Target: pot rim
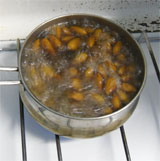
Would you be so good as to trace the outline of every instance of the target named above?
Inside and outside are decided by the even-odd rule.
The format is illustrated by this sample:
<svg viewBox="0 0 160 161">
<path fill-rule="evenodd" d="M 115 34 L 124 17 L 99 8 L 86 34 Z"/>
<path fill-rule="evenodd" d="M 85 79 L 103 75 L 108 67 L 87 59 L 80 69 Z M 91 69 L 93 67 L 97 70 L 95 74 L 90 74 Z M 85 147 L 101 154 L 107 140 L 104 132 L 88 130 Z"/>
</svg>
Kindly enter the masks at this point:
<svg viewBox="0 0 160 161">
<path fill-rule="evenodd" d="M 128 108 L 135 100 L 139 98 L 140 94 L 142 91 L 144 87 L 146 81 L 147 71 L 146 59 L 144 55 L 144 53 L 140 47 L 140 46 L 138 43 L 128 31 L 117 24 L 113 21 L 107 18 L 100 16 L 92 14 L 77 13 L 73 13 L 71 14 L 66 14 L 61 16 L 57 16 L 48 20 L 47 20 L 40 24 L 30 32 L 30 33 L 26 38 L 24 42 L 20 51 L 18 63 L 19 65 L 19 76 L 22 83 L 24 87 L 34 101 L 40 105 L 44 108 L 55 114 L 60 116 L 63 117 L 70 119 L 79 120 L 91 120 L 104 119 L 108 117 L 111 117 L 118 114 Z M 21 64 L 21 56 L 24 50 L 28 40 L 33 34 L 34 33 L 40 28 L 44 25 L 48 23 L 53 20 L 65 17 L 69 17 L 72 16 L 87 16 L 104 20 L 105 21 L 107 21 L 115 26 L 116 26 L 125 32 L 134 42 L 137 46 L 140 51 L 141 55 L 143 59 L 144 65 L 144 75 L 141 86 L 139 89 L 139 90 L 135 96 L 134 96 L 130 102 L 120 109 L 110 114 L 97 117 L 79 117 L 71 116 L 55 111 L 52 109 L 46 106 L 37 99 L 32 93 L 27 86 L 22 75 Z"/>
</svg>

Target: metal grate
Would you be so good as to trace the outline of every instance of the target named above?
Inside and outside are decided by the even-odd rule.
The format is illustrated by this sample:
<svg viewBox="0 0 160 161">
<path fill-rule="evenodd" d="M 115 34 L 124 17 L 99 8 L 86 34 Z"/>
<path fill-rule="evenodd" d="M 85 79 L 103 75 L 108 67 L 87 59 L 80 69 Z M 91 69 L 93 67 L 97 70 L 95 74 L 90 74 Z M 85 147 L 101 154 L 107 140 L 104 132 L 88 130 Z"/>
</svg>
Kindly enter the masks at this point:
<svg viewBox="0 0 160 161">
<path fill-rule="evenodd" d="M 149 38 L 145 32 L 143 32 L 137 39 L 138 42 L 141 43 L 146 43 L 147 45 L 148 50 L 150 54 L 154 67 L 159 81 L 160 83 L 160 74 L 158 66 L 152 49 L 150 42 L 156 41 L 160 41 L 160 39 L 159 37 Z M 27 149 L 26 145 L 25 130 L 25 124 L 24 119 L 25 121 L 24 114 L 24 106 L 20 97 L 19 95 L 19 102 L 20 112 L 20 116 L 21 134 L 22 151 L 22 155 L 23 161 L 27 161 Z M 124 126 L 121 126 L 120 129 L 121 136 L 122 140 L 127 161 L 131 161 L 131 158 L 128 145 L 127 142 L 127 138 L 125 132 Z M 63 161 L 61 147 L 60 137 L 59 135 L 55 135 L 56 141 L 57 151 L 58 161 Z M 17 48 L 6 48 L 0 49 L 0 52 L 5 51 L 17 51 L 17 55 L 18 55 L 21 47 L 21 42 L 18 38 L 17 40 Z M 5 68 L 0 68 L 0 72 L 1 71 Z"/>
</svg>

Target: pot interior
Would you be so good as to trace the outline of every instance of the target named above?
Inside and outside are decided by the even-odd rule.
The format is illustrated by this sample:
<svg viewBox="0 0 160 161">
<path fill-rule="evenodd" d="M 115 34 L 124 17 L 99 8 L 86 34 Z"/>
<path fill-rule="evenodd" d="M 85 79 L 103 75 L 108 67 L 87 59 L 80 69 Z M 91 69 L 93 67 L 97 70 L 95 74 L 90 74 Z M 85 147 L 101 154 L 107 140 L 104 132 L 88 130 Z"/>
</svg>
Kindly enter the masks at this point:
<svg viewBox="0 0 160 161">
<path fill-rule="evenodd" d="M 135 40 L 131 37 L 131 35 L 119 26 L 113 22 L 109 20 L 96 16 L 91 15 L 87 15 L 83 14 L 84 15 L 71 15 L 59 17 L 48 21 L 40 25 L 34 30 L 32 32 L 27 38 L 24 43 L 19 56 L 20 73 L 20 77 L 25 88 L 35 101 L 37 102 L 49 110 L 53 112 L 58 113 L 52 109 L 51 109 L 42 103 L 28 87 L 25 80 L 24 79 L 24 74 L 22 65 L 25 61 L 26 58 L 25 53 L 24 55 L 26 49 L 27 49 L 31 42 L 34 42 L 37 38 L 38 37 L 42 38 L 44 34 L 45 36 L 45 30 L 51 26 L 59 24 L 67 23 L 69 22 L 74 23 L 74 21 L 79 24 L 87 23 L 90 22 L 96 25 L 97 24 L 98 24 L 103 27 L 107 27 L 106 26 L 112 31 L 116 33 L 122 38 L 123 38 L 123 42 L 127 48 L 131 51 L 132 51 L 135 63 L 141 70 L 140 70 L 139 76 L 138 80 L 139 84 L 140 84 L 136 94 L 132 99 L 130 102 L 131 103 L 132 102 L 139 96 L 142 89 L 144 85 L 146 74 L 145 60 L 142 52 Z M 119 111 L 123 110 L 123 108 L 127 108 L 127 105 L 121 109 Z"/>
</svg>

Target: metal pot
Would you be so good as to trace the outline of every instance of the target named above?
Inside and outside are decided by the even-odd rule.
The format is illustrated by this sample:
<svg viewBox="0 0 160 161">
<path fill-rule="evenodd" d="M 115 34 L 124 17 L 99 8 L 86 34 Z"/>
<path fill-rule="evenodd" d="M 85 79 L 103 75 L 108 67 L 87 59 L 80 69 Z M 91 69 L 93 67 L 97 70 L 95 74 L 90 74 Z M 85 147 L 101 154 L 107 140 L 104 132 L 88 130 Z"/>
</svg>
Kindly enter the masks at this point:
<svg viewBox="0 0 160 161">
<path fill-rule="evenodd" d="M 139 99 L 140 95 L 145 83 L 146 77 L 146 64 L 144 56 L 139 46 L 129 33 L 113 22 L 104 18 L 92 15 L 84 14 L 75 14 L 73 15 L 69 15 L 55 18 L 48 21 L 40 25 L 34 30 L 32 32 L 26 39 L 20 52 L 19 57 L 19 75 L 20 81 L 12 82 L 9 83 L 1 82 L 0 85 L 9 84 L 20 84 L 19 87 L 21 97 L 24 104 L 26 108 L 33 118 L 44 127 L 53 132 L 57 134 L 69 137 L 86 138 L 98 136 L 102 135 L 119 127 L 129 118 L 135 109 Z M 124 40 L 128 45 L 134 53 L 135 57 L 142 69 L 141 86 L 139 90 L 135 96 L 126 106 L 119 110 L 111 114 L 104 116 L 92 118 L 80 118 L 64 115 L 53 110 L 43 105 L 31 92 L 28 88 L 23 78 L 23 74 L 21 70 L 21 61 L 24 55 L 24 52 L 26 45 L 36 38 L 38 34 L 48 27 L 54 24 L 65 22 L 72 19 L 81 20 L 85 18 L 91 20 L 98 21 L 96 22 L 100 24 L 107 25 L 111 29 L 119 33 L 120 36 L 124 38 Z M 17 69 L 15 67 L 12 71 Z M 6 69 L 8 68 L 4 68 L 4 70 Z"/>
</svg>

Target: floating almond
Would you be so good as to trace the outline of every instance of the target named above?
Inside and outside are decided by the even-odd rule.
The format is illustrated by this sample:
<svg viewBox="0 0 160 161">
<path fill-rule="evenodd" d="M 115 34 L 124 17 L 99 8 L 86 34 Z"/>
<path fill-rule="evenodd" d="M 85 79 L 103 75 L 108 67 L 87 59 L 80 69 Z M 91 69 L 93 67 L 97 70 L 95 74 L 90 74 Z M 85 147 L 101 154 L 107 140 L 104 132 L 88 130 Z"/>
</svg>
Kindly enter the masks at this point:
<svg viewBox="0 0 160 161">
<path fill-rule="evenodd" d="M 122 101 L 126 103 L 130 100 L 129 99 L 127 95 L 124 91 L 120 90 L 117 90 L 117 93 Z"/>
<path fill-rule="evenodd" d="M 99 63 L 97 71 L 105 78 L 106 78 L 106 72 L 104 67 L 101 63 L 100 65 Z"/>
<path fill-rule="evenodd" d="M 99 73 L 97 73 L 95 77 L 96 84 L 100 90 L 101 88 L 102 90 L 103 82 L 103 78 L 101 74 Z"/>
<path fill-rule="evenodd" d="M 118 74 L 121 75 L 125 74 L 126 70 L 126 67 L 125 66 L 121 66 L 118 71 Z"/>
<path fill-rule="evenodd" d="M 105 112 L 106 110 L 106 114 L 111 114 L 113 111 L 114 110 L 110 107 L 106 107 Z"/>
<path fill-rule="evenodd" d="M 73 36 L 69 35 L 71 36 L 65 36 L 61 38 L 63 39 L 60 39 L 64 42 L 67 42 L 71 40 L 72 38 L 73 40 Z"/>
<path fill-rule="evenodd" d="M 106 61 L 105 64 L 108 69 L 112 72 L 116 72 L 117 69 L 115 64 L 114 64 L 110 61 Z"/>
<path fill-rule="evenodd" d="M 87 53 L 83 52 L 78 54 L 77 54 L 75 58 L 73 60 L 73 64 L 80 64 L 86 61 L 87 57 L 88 57 Z"/>
<path fill-rule="evenodd" d="M 72 80 L 72 86 L 74 89 L 79 90 L 82 88 L 82 84 L 80 80 L 81 79 L 75 78 L 73 79 Z"/>
<path fill-rule="evenodd" d="M 114 95 L 112 99 L 112 103 L 115 110 L 116 108 L 116 110 L 120 108 L 121 107 L 121 103 L 120 98 L 116 95 Z"/>
<path fill-rule="evenodd" d="M 117 57 L 117 58 L 120 62 L 124 62 L 126 59 L 125 55 L 123 54 L 119 54 Z"/>
<path fill-rule="evenodd" d="M 61 47 L 62 43 L 61 42 L 58 38 L 53 35 L 48 35 L 48 38 L 55 48 L 56 47 Z"/>
<path fill-rule="evenodd" d="M 88 56 L 87 62 L 89 63 L 93 63 L 94 61 L 96 59 L 91 56 Z"/>
<path fill-rule="evenodd" d="M 114 64 L 116 67 L 120 67 L 121 65 L 122 64 L 118 61 L 115 61 Z"/>
<path fill-rule="evenodd" d="M 116 43 L 113 47 L 113 53 L 114 55 L 118 55 L 119 54 L 122 47 L 122 43 L 123 42 L 120 41 L 116 42 Z"/>
<path fill-rule="evenodd" d="M 87 34 L 86 30 L 84 28 L 77 26 L 72 26 L 71 29 L 78 34 L 83 36 Z"/>
<path fill-rule="evenodd" d="M 41 74 L 44 78 L 44 79 L 56 77 L 57 73 L 56 72 L 51 66 L 47 65 L 42 65 L 40 69 L 41 73 Z"/>
<path fill-rule="evenodd" d="M 89 66 L 85 72 L 85 77 L 89 79 L 93 76 L 93 72 L 94 70 L 90 67 Z"/>
<path fill-rule="evenodd" d="M 34 78 L 36 75 L 37 74 L 35 66 L 31 66 L 27 69 L 29 69 L 28 72 L 28 73 L 31 78 Z"/>
<path fill-rule="evenodd" d="M 53 55 L 55 55 L 55 51 L 49 40 L 47 38 L 43 38 L 41 41 L 41 44 L 42 48 L 50 54 Z"/>
<path fill-rule="evenodd" d="M 77 75 L 78 74 L 78 70 L 76 68 L 72 67 L 70 68 L 69 69 L 69 73 L 72 77 Z"/>
<path fill-rule="evenodd" d="M 75 38 L 71 40 L 70 40 L 68 44 L 67 45 L 68 49 L 71 50 L 75 50 L 79 48 L 81 44 L 81 42 L 80 38 Z"/>
<path fill-rule="evenodd" d="M 106 42 L 105 44 L 107 51 L 111 51 L 112 47 L 112 46 L 110 42 Z"/>
<path fill-rule="evenodd" d="M 122 83 L 121 87 L 124 91 L 129 92 L 136 92 L 136 88 L 131 84 L 127 83 Z"/>
<path fill-rule="evenodd" d="M 111 94 L 116 88 L 116 79 L 112 77 L 109 77 L 106 81 L 105 87 L 105 91 L 107 95 Z"/>
<path fill-rule="evenodd" d="M 39 98 L 41 97 L 44 92 L 46 88 L 45 83 L 41 78 L 42 77 L 37 77 L 37 74 L 33 81 L 32 83 L 31 81 L 32 86 L 31 90 L 36 97 Z"/>
<path fill-rule="evenodd" d="M 87 41 L 87 45 L 89 48 L 93 47 L 95 42 L 95 38 L 92 36 L 90 36 Z"/>
<path fill-rule="evenodd" d="M 40 49 L 40 39 L 36 39 L 33 43 L 33 44 L 32 48 L 35 53 Z"/>
<path fill-rule="evenodd" d="M 126 75 L 122 75 L 121 78 L 123 82 L 127 82 L 132 79 L 132 76 L 129 74 L 124 74 Z"/>
<path fill-rule="evenodd" d="M 82 93 L 78 92 L 74 92 L 70 94 L 69 97 L 70 98 L 76 101 L 83 101 L 84 99 L 84 95 Z"/>
<path fill-rule="evenodd" d="M 128 65 L 127 70 L 128 72 L 133 73 L 135 72 L 135 66 L 133 65 Z"/>
<path fill-rule="evenodd" d="M 66 35 L 71 35 L 72 34 L 69 28 L 65 27 L 63 27 L 62 30 Z"/>
<path fill-rule="evenodd" d="M 102 33 L 102 30 L 100 29 L 96 29 L 94 33 L 94 36 L 96 40 L 98 40 Z"/>
<path fill-rule="evenodd" d="M 45 100 L 44 104 L 49 107 L 53 107 L 53 106 L 55 103 L 54 99 L 51 97 L 50 97 L 46 100 Z"/>
<path fill-rule="evenodd" d="M 94 32 L 94 29 L 91 27 L 87 27 L 86 30 L 88 34 L 89 32 L 89 34 Z"/>
<path fill-rule="evenodd" d="M 40 75 L 39 75 L 37 70 L 35 66 L 30 66 L 28 69 L 27 73 L 30 78 L 31 78 L 30 80 L 30 84 L 32 87 L 31 89 L 33 93 L 37 96 L 40 96 L 44 90 L 45 86 L 45 84 L 43 80 Z"/>
<path fill-rule="evenodd" d="M 61 29 L 58 25 L 56 28 L 56 36 L 59 40 L 61 37 Z"/>
<path fill-rule="evenodd" d="M 104 103 L 105 102 L 104 97 L 99 94 L 95 93 L 92 94 L 93 99 L 97 101 L 99 103 Z"/>
</svg>

